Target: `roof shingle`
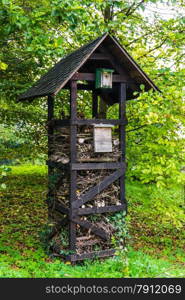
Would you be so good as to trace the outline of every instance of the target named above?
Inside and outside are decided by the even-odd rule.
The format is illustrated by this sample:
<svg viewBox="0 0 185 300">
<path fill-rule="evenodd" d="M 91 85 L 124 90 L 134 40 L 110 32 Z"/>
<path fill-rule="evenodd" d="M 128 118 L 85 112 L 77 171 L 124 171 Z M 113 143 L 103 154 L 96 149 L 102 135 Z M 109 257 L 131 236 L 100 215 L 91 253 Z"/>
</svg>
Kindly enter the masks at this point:
<svg viewBox="0 0 185 300">
<path fill-rule="evenodd" d="M 18 100 L 22 100 L 44 96 L 54 94 L 65 84 L 66 80 L 69 80 L 78 67 L 83 63 L 91 53 L 99 44 L 100 41 L 103 40 L 106 35 L 106 34 L 81 47 L 75 51 L 68 55 L 62 59 L 57 63 L 44 75 L 36 82 L 34 86 L 27 90 L 26 92 L 19 96 Z"/>
<path fill-rule="evenodd" d="M 159 91 L 158 87 L 154 83 L 148 76 L 139 66 L 129 54 L 119 43 L 115 38 L 111 36 L 107 33 L 104 33 L 103 35 L 76 50 L 62 59 L 57 63 L 43 76 L 36 82 L 34 86 L 29 89 L 18 98 L 19 101 L 29 99 L 31 100 L 35 98 L 50 95 L 56 95 L 62 88 L 68 82 L 75 72 L 77 72 L 83 64 L 87 61 L 89 57 L 98 47 L 102 42 L 105 43 L 105 47 L 114 57 L 118 62 L 123 69 L 126 70 L 129 76 L 135 83 L 138 91 L 141 84 L 145 85 L 146 90 L 152 88 L 157 91 Z M 126 99 L 134 99 L 133 91 L 134 93 L 134 88 L 132 88 L 131 93 Z"/>
</svg>

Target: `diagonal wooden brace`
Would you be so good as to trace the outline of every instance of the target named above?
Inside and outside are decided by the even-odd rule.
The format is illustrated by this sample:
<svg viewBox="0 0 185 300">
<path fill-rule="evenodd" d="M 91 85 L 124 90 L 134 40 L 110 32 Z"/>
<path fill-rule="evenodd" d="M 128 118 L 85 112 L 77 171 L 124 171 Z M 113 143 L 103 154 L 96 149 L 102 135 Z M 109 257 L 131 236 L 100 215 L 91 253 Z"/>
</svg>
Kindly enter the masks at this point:
<svg viewBox="0 0 185 300">
<path fill-rule="evenodd" d="M 97 226 L 86 220 L 84 221 L 80 220 L 80 218 L 76 217 L 74 219 L 73 217 L 71 221 L 77 224 L 78 224 L 83 227 L 90 230 L 91 232 L 100 237 L 104 240 L 108 240 L 109 239 L 109 235 L 105 232 L 106 231 L 102 229 L 97 227 Z"/>
<path fill-rule="evenodd" d="M 98 194 L 104 190 L 104 189 L 115 181 L 124 174 L 125 170 L 125 168 L 124 168 L 116 171 L 110 175 L 106 177 L 105 178 L 104 180 L 95 186 L 90 189 L 89 191 L 72 203 L 72 208 L 78 208 L 95 197 Z"/>
</svg>

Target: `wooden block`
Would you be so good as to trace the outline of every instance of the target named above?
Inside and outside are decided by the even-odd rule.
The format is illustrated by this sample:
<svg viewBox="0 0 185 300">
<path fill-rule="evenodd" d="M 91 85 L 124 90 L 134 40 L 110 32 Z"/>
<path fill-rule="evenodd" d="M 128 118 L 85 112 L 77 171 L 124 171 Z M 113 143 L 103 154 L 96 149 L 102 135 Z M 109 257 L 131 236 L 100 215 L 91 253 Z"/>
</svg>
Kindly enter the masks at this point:
<svg viewBox="0 0 185 300">
<path fill-rule="evenodd" d="M 112 125 L 105 124 L 101 124 L 99 125 L 94 125 L 94 150 L 96 153 L 112 152 Z"/>
</svg>

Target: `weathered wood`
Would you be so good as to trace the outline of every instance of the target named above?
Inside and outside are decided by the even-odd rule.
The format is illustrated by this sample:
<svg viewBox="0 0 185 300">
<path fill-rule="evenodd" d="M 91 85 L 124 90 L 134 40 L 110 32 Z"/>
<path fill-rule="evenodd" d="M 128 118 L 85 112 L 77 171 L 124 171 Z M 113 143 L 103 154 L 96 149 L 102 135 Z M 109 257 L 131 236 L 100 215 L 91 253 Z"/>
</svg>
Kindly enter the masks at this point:
<svg viewBox="0 0 185 300">
<path fill-rule="evenodd" d="M 48 96 L 48 119 L 47 117 L 48 121 L 52 120 L 54 113 L 54 97 L 52 96 Z"/>
<path fill-rule="evenodd" d="M 109 235 L 102 229 L 98 227 L 90 222 L 86 220 L 80 220 L 80 218 L 78 217 L 76 217 L 71 220 L 77 224 L 78 224 L 83 227 L 89 230 L 96 235 L 100 237 L 104 240 L 108 240 L 109 239 Z"/>
<path fill-rule="evenodd" d="M 77 73 L 73 75 L 72 80 L 76 80 L 77 82 L 77 80 L 84 81 L 82 80 L 91 81 L 95 81 L 95 73 Z M 126 80 L 125 76 L 120 75 L 116 74 L 115 73 L 112 77 L 112 82 L 126 82 Z"/>
<path fill-rule="evenodd" d="M 124 163 L 117 162 L 119 163 L 115 163 L 109 162 L 111 163 L 73 163 L 71 166 L 72 170 L 94 170 L 111 169 L 118 169 L 126 167 Z"/>
<path fill-rule="evenodd" d="M 98 152 L 102 153 L 103 152 L 112 152 L 112 130 L 111 126 L 102 124 L 104 125 L 95 125 L 93 129 L 94 143 L 94 151 L 98 153 Z M 105 127 L 106 126 L 108 127 Z"/>
<path fill-rule="evenodd" d="M 106 213 L 110 212 L 109 213 L 125 210 L 125 205 L 114 205 L 110 206 L 100 207 L 95 207 L 79 208 L 78 210 L 78 214 L 79 216 L 82 215 L 97 214 Z"/>
<path fill-rule="evenodd" d="M 97 239 L 89 239 L 85 240 L 78 240 L 77 242 L 77 246 L 80 247 L 93 246 L 91 245 L 99 244 L 99 240 Z"/>
<path fill-rule="evenodd" d="M 54 98 L 52 96 L 48 96 L 48 114 L 47 118 L 48 124 L 49 125 L 49 124 L 52 120 L 54 115 Z M 53 136 L 52 138 L 53 132 L 53 128 L 51 126 L 48 126 L 48 157 L 49 157 L 51 153 L 50 146 L 52 142 Z"/>
<path fill-rule="evenodd" d="M 91 259 L 95 258 L 94 259 L 99 257 L 103 258 L 104 257 L 109 257 L 115 255 L 116 250 L 114 249 L 107 249 L 109 250 L 94 251 L 89 253 L 79 254 L 72 254 L 65 257 L 65 260 L 68 261 L 74 262 L 77 261 L 87 259 Z"/>
<path fill-rule="evenodd" d="M 119 96 L 116 96 L 120 101 L 119 119 L 107 120 L 105 111 L 101 110 L 98 106 L 102 106 L 97 102 L 100 95 L 100 91 L 94 89 L 95 73 L 76 73 L 66 86 L 70 87 L 70 119 L 60 120 L 54 120 L 53 117 L 48 118 L 48 127 L 52 132 L 55 128 L 69 126 L 69 135 L 68 133 L 59 139 L 57 135 L 60 131 L 56 132 L 56 141 L 65 139 L 67 144 L 70 138 L 70 162 L 65 165 L 61 163 L 53 163 L 48 160 L 48 165 L 52 168 L 60 168 L 65 170 L 70 173 L 69 209 L 67 204 L 63 205 L 56 197 L 53 207 L 55 211 L 59 212 L 67 216 L 69 225 L 69 250 L 75 253 L 78 247 L 76 233 L 77 228 L 83 233 L 83 228 L 96 235 L 106 241 L 111 237 L 111 231 L 106 230 L 94 222 L 90 222 L 81 217 L 92 214 L 101 214 L 118 212 L 126 209 L 125 190 L 124 184 L 125 162 L 125 126 L 127 122 L 125 114 L 126 86 L 127 77 L 124 70 L 117 62 L 114 57 L 104 52 L 93 55 L 91 59 L 108 59 L 114 68 L 119 74 L 113 76 L 113 83 L 119 83 L 112 86 L 116 88 L 120 85 Z M 84 139 L 91 135 L 84 136 L 77 134 L 77 128 L 81 126 L 91 126 L 100 127 L 100 124 L 109 124 L 114 126 L 118 125 L 120 129 L 120 145 L 121 157 L 118 163 L 117 156 L 113 157 L 99 157 L 83 158 L 77 159 L 77 144 L 82 143 L 86 146 L 87 141 Z M 115 170 L 112 174 L 104 178 L 100 183 L 83 193 L 77 199 L 77 170 Z M 120 200 L 119 205 L 114 205 L 113 200 L 109 206 L 88 207 L 82 208 L 81 206 L 95 197 L 111 185 L 115 181 L 120 181 Z M 78 119 L 76 103 L 77 93 L 77 88 L 92 90 L 92 120 Z M 96 251 L 89 253 L 85 253 L 81 255 L 77 254 L 73 254 L 69 256 L 70 261 L 82 260 L 86 258 L 113 256 L 116 250 L 111 249 L 102 251 Z M 52 160 L 58 160 L 58 152 L 53 154 Z M 88 81 L 88 85 L 79 83 L 77 81 Z M 64 199 L 61 190 L 61 199 Z M 87 245 L 93 246 L 92 244 L 87 242 Z M 101 144 L 103 140 L 101 134 Z M 108 141 L 112 143 L 112 138 Z M 104 152 L 101 147 L 100 152 Z M 81 161 L 87 163 L 79 163 Z M 57 190 L 57 185 L 54 186 Z M 65 198 L 65 203 L 68 200 Z M 62 172 L 64 177 L 64 170 Z M 67 193 L 65 197 L 69 196 Z M 79 132 L 81 133 L 81 127 Z M 80 175 L 84 173 L 82 171 Z M 65 129 L 62 131 L 64 133 Z"/>
<path fill-rule="evenodd" d="M 79 158 L 76 160 L 80 163 L 93 162 L 99 163 L 108 162 L 117 162 L 117 158 L 103 157 L 95 157 L 93 158 Z"/>
<path fill-rule="evenodd" d="M 98 114 L 97 118 L 100 119 L 106 119 L 106 118 L 108 107 L 107 103 L 105 102 L 101 94 L 100 97 L 98 110 Z"/>
<path fill-rule="evenodd" d="M 125 168 L 125 163 L 116 162 L 99 162 L 87 163 L 83 162 L 85 163 L 72 163 L 71 165 L 71 169 L 74 170 L 94 170 L 111 169 L 116 169 Z M 70 168 L 70 164 L 64 164 L 60 162 L 47 161 L 46 164 L 51 166 L 55 168 L 68 170 L 70 171 L 69 166 Z M 98 159 L 94 158 L 95 161 Z M 112 161 L 112 159 L 110 160 Z"/>
<path fill-rule="evenodd" d="M 86 125 L 103 124 L 120 125 L 127 125 L 128 123 L 128 122 L 125 118 L 124 120 L 116 119 L 79 119 L 69 120 L 53 119 L 49 124 L 51 125 L 49 126 L 59 127 L 63 127 L 71 125 Z"/>
<path fill-rule="evenodd" d="M 100 53 L 93 53 L 89 58 L 89 60 L 109 60 L 109 57 L 107 55 Z"/>
<path fill-rule="evenodd" d="M 77 89 L 80 90 L 87 90 L 91 91 L 95 88 L 94 87 L 93 81 L 89 82 L 87 83 L 89 84 L 85 84 L 79 83 L 77 81 Z M 62 88 L 65 89 L 69 90 L 70 88 L 69 84 L 68 83 Z"/>
<path fill-rule="evenodd" d="M 122 83 L 120 85 L 120 94 L 119 113 L 119 117 L 121 120 L 125 120 L 126 118 L 126 84 Z M 126 149 L 125 141 L 126 137 L 125 130 L 125 126 L 121 125 L 120 126 L 120 149 L 121 153 L 120 162 L 125 162 L 125 147 Z M 123 205 L 126 205 L 125 192 L 125 174 L 122 174 L 124 175 L 120 177 L 120 200 Z"/>
<path fill-rule="evenodd" d="M 54 197 L 53 185 L 52 182 L 51 177 L 53 176 L 53 172 L 54 170 L 52 166 L 48 165 L 48 191 L 47 200 L 49 210 L 52 204 Z M 48 113 L 47 120 L 48 124 L 53 119 L 54 113 L 54 99 L 52 96 L 48 96 L 48 103 L 47 101 L 48 107 Z M 48 136 L 48 158 L 49 160 L 51 153 L 52 155 L 51 146 L 53 139 L 53 132 L 54 132 L 52 127 L 48 126 L 47 132 Z"/>
<path fill-rule="evenodd" d="M 96 90 L 93 90 L 92 95 L 92 116 L 93 118 L 97 118 L 98 112 L 98 96 Z"/>
<path fill-rule="evenodd" d="M 72 124 L 77 125 L 86 125 L 103 124 L 120 125 L 122 124 L 125 125 L 127 124 L 127 121 L 126 120 L 110 119 L 77 119 L 73 121 L 72 120 Z"/>
<path fill-rule="evenodd" d="M 119 118 L 124 121 L 126 118 L 126 85 L 122 83 L 121 85 L 120 83 L 120 97 L 119 114 Z M 120 128 L 120 143 L 121 157 L 121 161 L 124 161 L 125 159 L 125 125 L 124 127 L 121 123 Z"/>
<path fill-rule="evenodd" d="M 95 186 L 90 189 L 89 190 L 89 191 L 77 199 L 77 201 L 73 202 L 72 205 L 73 208 L 78 208 L 82 205 L 91 200 L 99 193 L 100 193 L 107 187 L 111 184 L 121 176 L 123 175 L 125 170 L 123 169 L 119 169 L 110 175 L 106 177 L 105 178 L 104 180 Z"/>
<path fill-rule="evenodd" d="M 77 112 L 77 105 L 76 101 L 77 97 L 77 82 L 75 81 L 71 81 L 70 98 L 70 114 L 72 122 L 76 118 Z M 77 129 L 75 125 L 71 125 L 70 128 L 70 157 L 71 163 L 75 163 L 76 161 L 76 143 Z M 72 204 L 76 202 L 76 185 L 77 173 L 75 170 L 71 170 L 70 175 L 71 175 L 70 180 L 70 214 L 72 214 Z M 69 226 L 69 238 L 70 250 L 76 250 L 76 224 L 71 220 L 70 219 Z"/>
</svg>

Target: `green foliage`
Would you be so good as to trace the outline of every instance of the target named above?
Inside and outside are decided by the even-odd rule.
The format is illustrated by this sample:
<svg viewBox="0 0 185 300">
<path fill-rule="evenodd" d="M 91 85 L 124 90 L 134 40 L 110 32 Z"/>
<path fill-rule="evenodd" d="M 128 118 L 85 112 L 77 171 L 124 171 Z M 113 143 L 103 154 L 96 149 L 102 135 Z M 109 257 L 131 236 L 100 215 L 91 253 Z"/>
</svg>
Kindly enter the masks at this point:
<svg viewBox="0 0 185 300">
<path fill-rule="evenodd" d="M 141 84 L 142 93 L 134 92 L 138 99 L 127 102 L 127 115 L 129 123 L 127 127 L 127 178 L 130 182 L 127 186 L 127 197 L 129 201 L 129 214 L 126 218 L 120 214 L 115 215 L 115 226 L 122 226 L 118 236 L 114 237 L 113 243 L 116 244 L 117 240 L 128 238 L 128 231 L 123 221 L 127 222 L 131 237 L 128 241 L 135 249 L 128 249 L 128 253 L 118 251 L 118 256 L 114 259 L 89 263 L 71 268 L 58 260 L 50 261 L 43 250 L 39 236 L 40 229 L 47 224 L 47 211 L 44 202 L 47 191 L 46 167 L 40 166 L 26 166 L 12 167 L 12 174 L 8 175 L 9 169 L 1 165 L 0 172 L 1 219 L 3 222 L 0 226 L 1 233 L 0 244 L 1 258 L 0 271 L 1 277 L 121 277 L 125 276 L 136 277 L 184 277 L 182 269 L 184 256 L 183 251 L 184 195 L 181 187 L 185 185 L 185 175 L 181 170 L 184 166 L 184 111 L 185 113 L 183 86 L 184 82 L 184 21 L 182 13 L 184 6 L 183 0 L 168 1 L 168 7 L 177 12 L 166 18 L 159 11 L 151 15 L 149 4 L 153 3 L 165 5 L 166 1 L 156 0 L 139 1 L 101 0 L 92 1 L 86 0 L 43 0 L 39 1 L 3 0 L 0 4 L 0 29 L 1 41 L 0 68 L 1 82 L 0 113 L 1 125 L 0 153 L 1 164 L 8 160 L 13 164 L 30 161 L 42 162 L 47 154 L 46 125 L 47 114 L 45 99 L 38 99 L 30 103 L 16 103 L 16 98 L 63 56 L 85 43 L 107 31 L 117 36 L 121 42 L 162 91 L 162 93 L 145 92 L 145 86 Z M 56 98 L 56 116 L 69 115 L 69 103 L 67 91 L 62 91 Z M 78 113 L 84 112 L 90 119 L 91 106 L 89 93 L 79 92 Z M 118 105 L 108 108 L 108 118 L 118 117 Z M 44 231 L 43 238 L 47 237 Z"/>
<path fill-rule="evenodd" d="M 157 251 L 166 247 L 170 247 L 174 249 L 179 247 L 183 249 L 184 233 L 183 227 L 185 222 L 184 205 L 184 191 L 183 186 L 179 185 L 169 189 L 163 188 L 156 188 L 155 185 L 148 184 L 146 185 L 134 182 L 134 184 L 127 184 L 127 198 L 129 206 L 129 214 L 127 222 L 129 228 L 130 234 L 134 238 L 131 243 L 137 247 L 148 247 L 148 243 L 152 247 L 156 247 Z"/>
<path fill-rule="evenodd" d="M 184 164 L 184 138 L 182 134 L 184 127 L 184 104 L 182 91 L 184 74 L 183 62 L 184 58 L 183 51 L 184 23 L 181 11 L 183 6 L 182 1 L 168 1 L 169 8 L 176 9 L 177 13 L 166 19 L 159 11 L 151 16 L 148 4 L 153 3 L 165 5 L 165 1 L 158 0 L 136 1 L 132 4 L 128 1 L 111 0 L 107 1 L 71 0 L 42 0 L 38 3 L 34 1 L 1 1 L 0 7 L 2 12 L 0 18 L 1 49 L 0 62 L 1 84 L 0 112 L 1 124 L 4 124 L 4 132 L 8 133 L 11 142 L 15 139 L 21 142 L 21 146 L 17 148 L 17 155 L 9 145 L 3 148 L 3 156 L 20 159 L 23 163 L 36 157 L 40 160 L 45 159 L 46 149 L 46 128 L 45 124 L 47 116 L 45 99 L 34 100 L 32 104 L 22 103 L 15 103 L 15 99 L 52 65 L 60 58 L 88 41 L 107 31 L 117 36 L 122 44 L 128 49 L 131 54 L 161 89 L 162 94 L 152 93 L 146 93 L 144 85 L 141 85 L 142 94 L 137 94 L 138 99 L 127 103 L 127 114 L 129 122 L 127 140 L 128 177 L 138 179 L 145 183 L 150 182 L 156 182 L 158 187 L 167 185 L 177 182 L 184 182 L 184 176 L 180 171 Z M 68 93 L 64 90 L 56 98 L 56 116 L 69 115 L 69 102 L 67 98 Z M 89 93 L 79 92 L 78 111 L 91 118 L 91 112 L 90 97 Z M 108 116 L 115 119 L 118 115 L 117 105 L 108 109 Z M 5 145 L 6 140 L 4 136 L 2 145 Z M 61 100 L 63 104 L 61 109 Z"/>
<path fill-rule="evenodd" d="M 138 96 L 137 101 L 130 101 L 127 105 L 128 112 L 127 143 L 128 150 L 127 151 L 128 171 L 127 176 L 139 179 L 144 183 L 153 182 L 157 182 L 157 186 L 160 187 L 176 182 L 177 183 L 185 183 L 185 175 L 180 171 L 185 163 L 183 129 L 185 125 L 183 116 L 185 109 L 181 91 L 174 87 L 169 87 L 168 91 L 164 91 L 163 94 L 148 92 L 144 92 Z"/>
<path fill-rule="evenodd" d="M 125 218 L 126 212 L 124 211 L 120 211 L 122 212 L 115 213 L 114 215 L 110 215 L 108 218 L 116 230 L 116 232 L 113 236 L 112 239 L 112 243 L 115 248 L 121 250 L 119 249 L 123 249 L 125 244 L 128 241 L 129 235 L 126 220 L 126 216 Z"/>
<path fill-rule="evenodd" d="M 15 277 L 19 278 L 23 277 L 34 278 L 38 277 L 55 278 L 67 278 L 76 277 L 80 278 L 89 277 L 109 277 L 113 278 L 132 277 L 185 277 L 183 265 L 185 260 L 183 248 L 183 236 L 182 225 L 184 221 L 183 212 L 184 196 L 181 189 L 178 186 L 170 189 L 156 189 L 155 185 L 145 185 L 137 182 L 127 183 L 127 196 L 129 203 L 129 214 L 126 219 L 129 229 L 130 237 L 128 247 L 117 251 L 117 255 L 113 258 L 102 260 L 87 261 L 72 267 L 69 262 L 65 263 L 58 259 L 53 259 L 47 255 L 40 238 L 42 233 L 42 240 L 46 242 L 46 238 L 48 233 L 47 208 L 45 202 L 47 185 L 46 170 L 46 166 L 42 166 L 22 165 L 24 166 L 12 166 L 12 172 L 8 175 L 9 182 L 6 190 L 0 192 L 0 221 L 1 219 L 0 228 L 1 233 L 0 240 L 0 277 Z M 120 227 L 120 235 L 117 239 L 128 237 L 128 229 L 125 233 L 125 217 L 121 212 L 113 216 L 116 225 Z M 62 239 L 67 238 L 63 234 Z"/>
</svg>

